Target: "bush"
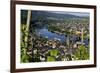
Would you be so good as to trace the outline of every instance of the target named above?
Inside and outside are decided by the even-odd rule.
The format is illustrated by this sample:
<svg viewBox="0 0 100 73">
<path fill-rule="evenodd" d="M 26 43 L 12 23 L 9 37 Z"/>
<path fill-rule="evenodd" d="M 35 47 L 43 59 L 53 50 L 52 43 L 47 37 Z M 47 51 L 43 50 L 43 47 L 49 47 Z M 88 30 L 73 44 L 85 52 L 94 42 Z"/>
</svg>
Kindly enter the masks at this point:
<svg viewBox="0 0 100 73">
<path fill-rule="evenodd" d="M 81 45 L 77 50 L 75 54 L 75 59 L 78 60 L 88 60 L 89 58 L 89 52 L 88 48 L 87 48 L 83 45 Z"/>
<path fill-rule="evenodd" d="M 47 61 L 55 61 L 55 57 L 49 56 L 47 56 Z"/>
</svg>

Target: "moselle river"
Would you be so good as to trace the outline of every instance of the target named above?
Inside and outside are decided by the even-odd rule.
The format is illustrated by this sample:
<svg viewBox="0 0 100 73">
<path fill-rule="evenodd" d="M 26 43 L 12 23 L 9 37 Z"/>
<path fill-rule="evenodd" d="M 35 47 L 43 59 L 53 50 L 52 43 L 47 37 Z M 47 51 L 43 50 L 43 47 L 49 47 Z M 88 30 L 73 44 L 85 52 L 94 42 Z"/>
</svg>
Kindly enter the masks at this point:
<svg viewBox="0 0 100 73">
<path fill-rule="evenodd" d="M 46 28 L 38 28 L 40 29 L 36 29 L 36 34 L 39 36 L 43 36 L 41 37 L 48 38 L 50 40 L 59 40 L 61 42 L 66 42 L 66 38 L 68 40 L 70 37 L 70 40 L 73 40 L 71 41 L 76 42 L 78 38 L 77 36 L 70 36 L 68 39 L 68 34 L 66 37 L 64 34 L 60 34 L 53 32 L 50 31 Z M 89 40 L 88 39 L 84 39 L 85 46 L 86 45 L 90 44 L 89 43 Z M 81 41 L 80 39 L 79 41 Z"/>
</svg>

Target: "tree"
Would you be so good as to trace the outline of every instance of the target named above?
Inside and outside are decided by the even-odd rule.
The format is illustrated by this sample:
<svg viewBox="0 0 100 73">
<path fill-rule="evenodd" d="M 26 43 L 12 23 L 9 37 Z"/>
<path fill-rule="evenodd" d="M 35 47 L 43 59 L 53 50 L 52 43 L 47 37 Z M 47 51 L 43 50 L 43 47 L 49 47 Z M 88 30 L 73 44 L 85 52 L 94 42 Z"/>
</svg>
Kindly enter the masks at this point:
<svg viewBox="0 0 100 73">
<path fill-rule="evenodd" d="M 88 48 L 87 48 L 83 45 L 82 45 L 75 51 L 77 52 L 73 55 L 75 55 L 75 59 L 78 60 L 88 60 L 89 58 L 89 52 Z"/>
</svg>

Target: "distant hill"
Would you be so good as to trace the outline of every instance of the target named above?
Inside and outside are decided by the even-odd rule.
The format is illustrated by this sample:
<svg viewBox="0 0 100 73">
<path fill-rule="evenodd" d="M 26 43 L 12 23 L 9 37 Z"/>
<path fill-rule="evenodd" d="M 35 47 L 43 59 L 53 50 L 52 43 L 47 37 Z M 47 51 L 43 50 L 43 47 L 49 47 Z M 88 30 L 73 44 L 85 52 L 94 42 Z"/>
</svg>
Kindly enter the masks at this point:
<svg viewBox="0 0 100 73">
<path fill-rule="evenodd" d="M 34 11 L 36 10 L 32 11 L 32 15 L 31 22 L 38 21 L 39 21 L 43 20 L 41 21 L 45 20 L 43 21 L 50 20 L 62 20 L 72 18 L 85 18 L 83 17 L 77 16 L 70 14 L 62 14 L 56 13 L 49 11 L 51 12 L 47 11 Z M 27 19 L 27 10 L 21 10 L 21 21 L 22 19 L 21 23 L 24 23 Z"/>
<path fill-rule="evenodd" d="M 32 20 L 39 18 L 46 19 L 58 19 L 58 20 L 62 19 L 75 18 L 81 18 L 81 17 L 69 14 L 60 14 L 47 11 L 32 11 Z"/>
</svg>

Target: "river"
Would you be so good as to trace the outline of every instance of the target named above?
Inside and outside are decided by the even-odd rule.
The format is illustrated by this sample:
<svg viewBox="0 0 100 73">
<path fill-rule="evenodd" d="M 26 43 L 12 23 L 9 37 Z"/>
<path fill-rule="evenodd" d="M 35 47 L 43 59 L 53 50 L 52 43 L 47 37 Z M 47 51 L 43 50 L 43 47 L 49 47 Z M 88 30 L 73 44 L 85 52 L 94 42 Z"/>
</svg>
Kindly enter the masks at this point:
<svg viewBox="0 0 100 73">
<path fill-rule="evenodd" d="M 43 29 L 37 29 L 37 31 L 36 31 L 38 35 L 49 39 L 51 40 L 55 40 L 53 39 L 58 40 L 62 42 L 65 42 L 66 38 L 66 36 L 62 34 L 55 33 L 50 31 L 46 28 L 41 28 Z"/>
<path fill-rule="evenodd" d="M 36 30 L 36 34 L 39 36 L 43 36 L 41 37 L 48 38 L 50 40 L 59 40 L 61 42 L 66 42 L 66 38 L 68 41 L 69 38 L 63 34 L 60 34 L 49 31 L 46 27 L 42 27 L 44 28 L 37 28 Z M 70 39 L 71 40 L 75 43 L 76 42 L 78 37 L 76 36 L 71 36 Z M 90 44 L 89 43 L 89 40 L 88 39 L 84 39 L 85 46 L 86 45 Z M 81 40 L 78 41 L 81 42 Z"/>
</svg>

